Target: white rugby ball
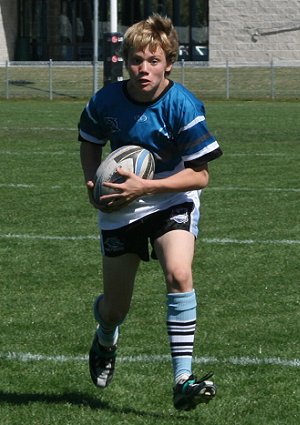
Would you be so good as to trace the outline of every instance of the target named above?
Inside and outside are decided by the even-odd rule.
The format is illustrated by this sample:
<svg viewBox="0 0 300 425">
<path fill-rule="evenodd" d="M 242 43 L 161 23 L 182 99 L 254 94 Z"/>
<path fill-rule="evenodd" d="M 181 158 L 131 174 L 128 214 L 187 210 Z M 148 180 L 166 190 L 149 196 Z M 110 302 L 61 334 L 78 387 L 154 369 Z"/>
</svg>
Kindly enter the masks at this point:
<svg viewBox="0 0 300 425">
<path fill-rule="evenodd" d="M 101 163 L 96 172 L 94 179 L 94 185 L 93 196 L 96 203 L 99 202 L 100 196 L 109 194 L 116 193 L 115 189 L 103 186 L 103 182 L 122 183 L 125 178 L 118 174 L 117 169 L 120 167 L 127 171 L 135 173 L 138 176 L 144 179 L 152 179 L 154 174 L 155 164 L 153 155 L 146 149 L 140 146 L 130 145 L 126 145 L 115 150 L 108 155 Z M 121 205 L 119 200 L 117 206 Z"/>
</svg>

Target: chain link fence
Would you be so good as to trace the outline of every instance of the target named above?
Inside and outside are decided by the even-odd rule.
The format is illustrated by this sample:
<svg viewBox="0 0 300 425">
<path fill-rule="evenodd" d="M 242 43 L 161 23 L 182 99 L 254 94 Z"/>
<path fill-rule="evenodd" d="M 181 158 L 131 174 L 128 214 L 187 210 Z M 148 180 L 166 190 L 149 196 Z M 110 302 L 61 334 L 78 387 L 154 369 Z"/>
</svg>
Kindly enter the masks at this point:
<svg viewBox="0 0 300 425">
<path fill-rule="evenodd" d="M 187 62 L 181 61 L 174 65 L 171 75 L 172 79 L 181 83 L 199 97 L 203 99 L 245 99 L 249 100 L 260 99 L 300 99 L 300 61 L 288 62 L 281 63 L 272 61 L 268 63 L 231 65 L 229 61 L 212 66 L 204 62 Z M 51 60 L 47 62 L 8 62 L 0 64 L 0 97 L 5 99 L 22 98 L 75 99 L 89 98 L 95 89 L 95 80 L 98 84 L 96 88 L 103 87 L 103 62 L 98 62 L 95 66 L 90 62 L 55 62 Z M 125 80 L 128 76 L 125 68 L 123 74 Z"/>
</svg>

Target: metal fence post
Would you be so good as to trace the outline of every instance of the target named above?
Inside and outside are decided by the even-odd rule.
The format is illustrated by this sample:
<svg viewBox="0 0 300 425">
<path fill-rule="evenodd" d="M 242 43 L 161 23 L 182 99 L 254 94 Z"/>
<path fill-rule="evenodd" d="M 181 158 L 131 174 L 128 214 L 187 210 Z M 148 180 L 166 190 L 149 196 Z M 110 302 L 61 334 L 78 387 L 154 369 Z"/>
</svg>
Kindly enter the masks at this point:
<svg viewBox="0 0 300 425">
<path fill-rule="evenodd" d="M 230 61 L 226 60 L 226 99 L 228 100 L 230 97 L 230 77 L 229 62 Z"/>
<path fill-rule="evenodd" d="M 53 62 L 51 58 L 49 61 L 49 99 L 52 100 L 53 100 L 53 83 L 52 72 L 52 68 Z"/>
<path fill-rule="evenodd" d="M 185 82 L 185 72 L 184 65 L 185 67 L 184 59 L 181 59 L 181 82 L 183 86 Z"/>
<path fill-rule="evenodd" d="M 6 60 L 6 77 L 5 75 L 6 80 L 5 83 L 6 83 L 5 87 L 6 99 L 9 99 L 9 62 L 10 61 Z"/>
<path fill-rule="evenodd" d="M 271 61 L 271 99 L 274 100 L 275 98 L 275 68 L 273 58 Z"/>
<path fill-rule="evenodd" d="M 98 20 L 99 12 L 99 7 L 98 0 L 94 0 L 93 5 L 94 20 L 93 29 L 93 94 L 97 93 L 98 87 L 98 69 L 99 49 L 99 24 Z"/>
</svg>

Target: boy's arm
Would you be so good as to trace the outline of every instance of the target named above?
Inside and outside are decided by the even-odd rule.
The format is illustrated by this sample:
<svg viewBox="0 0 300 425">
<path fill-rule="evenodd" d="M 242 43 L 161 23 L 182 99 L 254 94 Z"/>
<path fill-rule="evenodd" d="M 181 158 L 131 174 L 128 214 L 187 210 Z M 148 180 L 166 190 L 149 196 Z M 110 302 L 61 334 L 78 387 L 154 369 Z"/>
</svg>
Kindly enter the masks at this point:
<svg viewBox="0 0 300 425">
<path fill-rule="evenodd" d="M 80 149 L 80 154 L 81 164 L 89 197 L 90 202 L 95 206 L 96 206 L 93 200 L 93 189 L 94 185 L 93 181 L 96 171 L 99 166 L 101 162 L 102 154 L 102 146 L 98 144 L 87 142 L 81 142 Z"/>
<path fill-rule="evenodd" d="M 83 171 L 86 184 L 90 181 L 92 181 L 95 175 L 96 171 L 99 166 L 101 162 L 102 152 L 102 146 L 94 143 L 86 142 L 81 142 L 80 149 L 80 154 L 81 164 Z"/>
</svg>

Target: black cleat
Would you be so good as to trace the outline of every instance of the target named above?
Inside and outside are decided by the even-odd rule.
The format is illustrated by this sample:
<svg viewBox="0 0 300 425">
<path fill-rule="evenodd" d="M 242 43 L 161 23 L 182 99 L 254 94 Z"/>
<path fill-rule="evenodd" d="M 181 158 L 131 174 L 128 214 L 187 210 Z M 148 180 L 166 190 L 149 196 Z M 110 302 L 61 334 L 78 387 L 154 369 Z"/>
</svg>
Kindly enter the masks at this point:
<svg viewBox="0 0 300 425">
<path fill-rule="evenodd" d="M 208 379 L 214 374 L 210 372 L 198 381 L 195 376 L 191 375 L 186 381 L 180 382 L 174 387 L 173 392 L 173 401 L 175 409 L 179 410 L 183 410 L 187 411 L 195 409 L 198 404 L 203 403 L 207 403 L 215 397 L 216 393 L 216 387 L 214 383 Z"/>
<path fill-rule="evenodd" d="M 91 378 L 94 384 L 99 388 L 105 388 L 112 382 L 115 366 L 116 352 L 117 346 L 105 347 L 100 344 L 96 332 L 89 354 L 89 366 Z"/>
</svg>

